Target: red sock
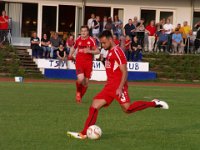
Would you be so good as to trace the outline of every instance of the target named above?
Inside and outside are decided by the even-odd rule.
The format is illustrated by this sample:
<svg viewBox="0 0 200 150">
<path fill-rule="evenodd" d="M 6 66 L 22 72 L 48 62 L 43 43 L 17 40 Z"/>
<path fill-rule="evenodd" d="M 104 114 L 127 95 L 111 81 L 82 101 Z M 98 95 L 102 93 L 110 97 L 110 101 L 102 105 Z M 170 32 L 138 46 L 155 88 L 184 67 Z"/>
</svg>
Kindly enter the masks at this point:
<svg viewBox="0 0 200 150">
<path fill-rule="evenodd" d="M 89 114 L 87 120 L 86 120 L 84 128 L 81 132 L 82 134 L 86 135 L 86 134 L 88 127 L 95 124 L 97 119 L 98 114 L 98 110 L 95 108 L 91 106 L 89 109 Z"/>
<path fill-rule="evenodd" d="M 76 80 L 76 91 L 80 93 L 81 93 L 82 89 L 82 84 L 79 84 Z"/>
<path fill-rule="evenodd" d="M 151 102 L 141 101 L 137 101 L 133 102 L 130 106 L 129 105 L 128 112 L 132 113 L 138 111 L 151 107 L 155 107 L 156 106 L 155 102 Z"/>
<path fill-rule="evenodd" d="M 84 96 L 86 92 L 88 87 L 86 86 L 82 86 L 81 97 L 83 97 Z"/>
</svg>

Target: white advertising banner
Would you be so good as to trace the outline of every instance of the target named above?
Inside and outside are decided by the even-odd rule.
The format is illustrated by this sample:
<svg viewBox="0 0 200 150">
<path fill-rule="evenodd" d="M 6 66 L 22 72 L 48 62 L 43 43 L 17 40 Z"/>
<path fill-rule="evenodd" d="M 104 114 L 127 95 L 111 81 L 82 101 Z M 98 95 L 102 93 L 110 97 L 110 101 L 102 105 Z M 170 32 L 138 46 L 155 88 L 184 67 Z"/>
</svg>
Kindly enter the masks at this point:
<svg viewBox="0 0 200 150">
<path fill-rule="evenodd" d="M 55 69 L 75 69 L 75 64 L 71 61 L 67 61 L 67 66 L 66 64 L 63 60 L 63 62 L 59 62 L 59 60 L 55 59 L 35 59 L 35 61 L 38 66 L 38 68 Z M 147 62 L 129 62 L 128 61 L 127 66 L 128 71 L 135 72 L 148 72 L 149 70 L 149 63 Z M 93 71 L 105 71 L 105 68 L 102 62 L 100 61 L 93 61 Z"/>
</svg>

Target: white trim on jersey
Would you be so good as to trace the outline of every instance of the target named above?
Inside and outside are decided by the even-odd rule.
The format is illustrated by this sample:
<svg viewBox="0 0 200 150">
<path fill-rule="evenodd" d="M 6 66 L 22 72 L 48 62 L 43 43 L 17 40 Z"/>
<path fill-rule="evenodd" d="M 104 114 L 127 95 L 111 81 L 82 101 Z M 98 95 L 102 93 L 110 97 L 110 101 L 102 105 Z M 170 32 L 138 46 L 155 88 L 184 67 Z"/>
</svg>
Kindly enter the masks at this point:
<svg viewBox="0 0 200 150">
<path fill-rule="evenodd" d="M 114 51 L 116 55 L 120 62 L 120 66 L 122 63 L 121 58 L 120 58 L 118 53 L 116 52 L 120 49 L 121 50 L 123 54 L 124 54 L 124 53 L 120 47 L 116 46 L 114 49 Z M 117 49 L 117 47 L 118 47 L 118 48 Z M 125 58 L 125 55 L 124 56 Z"/>
<path fill-rule="evenodd" d="M 92 37 L 90 35 L 89 39 L 93 42 L 94 46 L 96 46 L 96 43 Z"/>
</svg>

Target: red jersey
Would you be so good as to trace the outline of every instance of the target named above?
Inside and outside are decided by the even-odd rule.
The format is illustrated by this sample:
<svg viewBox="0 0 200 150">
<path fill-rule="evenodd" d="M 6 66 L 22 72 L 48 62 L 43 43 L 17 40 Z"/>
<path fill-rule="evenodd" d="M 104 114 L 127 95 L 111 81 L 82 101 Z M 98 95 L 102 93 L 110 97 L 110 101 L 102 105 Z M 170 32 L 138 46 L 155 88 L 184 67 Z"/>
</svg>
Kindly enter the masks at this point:
<svg viewBox="0 0 200 150">
<path fill-rule="evenodd" d="M 125 40 L 125 43 L 126 47 L 125 45 L 125 50 L 129 50 L 130 48 L 130 40 Z M 128 43 L 129 43 L 129 44 L 128 45 Z"/>
<path fill-rule="evenodd" d="M 150 33 L 149 36 L 155 36 L 156 31 L 156 29 L 157 31 L 156 26 L 150 26 L 150 25 L 146 27 L 146 31 L 147 29 Z"/>
<path fill-rule="evenodd" d="M 8 16 L 6 16 L 3 18 L 3 16 L 0 16 L 0 22 L 5 22 L 5 23 L 0 23 L 0 28 L 1 30 L 7 30 L 8 29 L 8 22 L 5 22 L 5 19 L 7 20 L 10 18 Z M 4 18 L 6 18 L 4 19 Z"/>
<path fill-rule="evenodd" d="M 114 43 L 117 45 L 121 44 L 119 43 L 121 42 L 117 39 L 114 39 Z"/>
<path fill-rule="evenodd" d="M 119 46 L 115 46 L 115 47 L 110 50 L 109 50 L 106 60 L 105 65 L 107 77 L 107 84 L 115 86 L 119 86 L 120 82 L 121 82 L 122 74 L 121 69 L 120 71 L 119 65 L 126 64 L 127 64 L 126 56 L 125 55 L 123 51 Z"/>
<path fill-rule="evenodd" d="M 79 36 L 76 41 L 74 46 L 75 50 L 77 47 L 78 49 L 76 57 L 76 60 L 80 61 L 84 61 L 87 60 L 91 61 L 93 60 L 93 56 L 92 54 L 84 53 L 84 48 L 85 48 L 89 47 L 91 50 L 96 49 L 96 44 L 93 38 L 91 37 L 86 38 L 88 39 L 82 39 L 81 36 Z"/>
</svg>

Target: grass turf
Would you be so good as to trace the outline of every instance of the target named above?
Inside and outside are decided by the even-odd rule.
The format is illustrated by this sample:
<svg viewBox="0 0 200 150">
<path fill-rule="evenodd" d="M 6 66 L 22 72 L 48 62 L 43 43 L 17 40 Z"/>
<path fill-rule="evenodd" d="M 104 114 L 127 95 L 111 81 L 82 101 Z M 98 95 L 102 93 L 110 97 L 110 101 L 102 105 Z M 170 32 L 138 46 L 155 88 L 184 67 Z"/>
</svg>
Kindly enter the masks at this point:
<svg viewBox="0 0 200 150">
<path fill-rule="evenodd" d="M 200 111 L 200 92 L 199 88 L 173 87 L 155 87 L 133 86 L 129 86 L 129 93 L 132 100 L 139 100 L 143 99 L 149 101 L 155 97 L 166 100 L 170 106 L 170 110 L 150 109 L 128 115 L 123 113 L 117 102 L 113 102 L 111 106 L 100 111 L 97 123 L 102 129 L 103 133 L 102 138 L 96 141 L 88 140 L 81 141 L 76 139 L 71 139 L 66 136 L 66 131 L 81 131 L 88 112 L 88 109 L 94 95 L 100 91 L 103 85 L 90 85 L 87 93 L 83 100 L 83 104 L 77 105 L 74 100 L 75 90 L 74 84 L 52 83 L 24 83 L 20 84 L 14 83 L 6 83 L 2 82 L 0 85 L 0 150 L 75 150 L 108 150 L 121 150 L 125 149 L 144 150 L 196 150 L 200 149 L 200 121 L 199 117 Z"/>
</svg>

